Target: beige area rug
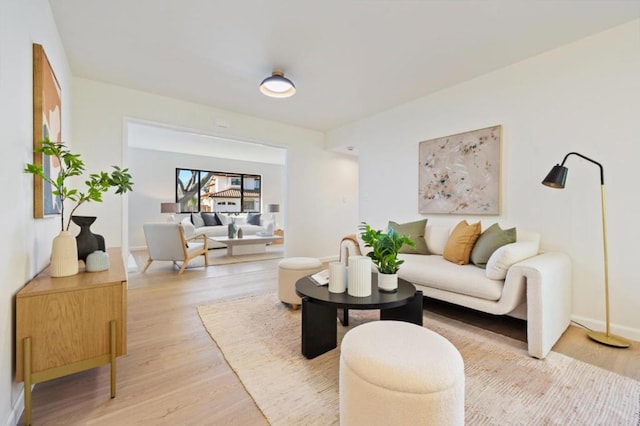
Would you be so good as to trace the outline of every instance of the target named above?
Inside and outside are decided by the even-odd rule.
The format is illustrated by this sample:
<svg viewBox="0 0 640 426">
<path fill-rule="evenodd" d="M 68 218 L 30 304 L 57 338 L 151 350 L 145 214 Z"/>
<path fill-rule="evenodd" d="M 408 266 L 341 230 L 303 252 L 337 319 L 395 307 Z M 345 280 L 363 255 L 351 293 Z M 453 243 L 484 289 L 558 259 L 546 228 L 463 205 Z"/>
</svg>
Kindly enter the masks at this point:
<svg viewBox="0 0 640 426">
<path fill-rule="evenodd" d="M 528 357 L 524 343 L 424 311 L 424 325 L 449 339 L 462 354 L 465 364 L 466 388 L 466 423 L 473 425 L 640 425 L 640 383 L 552 351 L 544 361 Z M 276 295 L 270 294 L 223 302 L 199 307 L 198 311 L 205 327 L 269 422 L 274 425 L 313 424 L 322 425 L 339 424 L 338 384 L 340 347 L 309 361 L 301 355 L 300 333 L 301 311 L 291 311 L 279 302 Z M 377 317 L 377 311 L 350 311 L 350 326 L 346 330 Z M 339 325 L 339 343 L 346 329 Z"/>
</svg>

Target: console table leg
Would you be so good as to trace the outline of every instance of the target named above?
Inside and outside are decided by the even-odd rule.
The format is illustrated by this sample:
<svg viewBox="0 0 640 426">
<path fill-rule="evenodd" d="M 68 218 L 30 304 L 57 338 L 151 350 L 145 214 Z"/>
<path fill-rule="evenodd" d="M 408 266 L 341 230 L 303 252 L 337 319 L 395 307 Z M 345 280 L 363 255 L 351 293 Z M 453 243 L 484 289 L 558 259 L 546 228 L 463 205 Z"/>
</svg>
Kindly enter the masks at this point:
<svg viewBox="0 0 640 426">
<path fill-rule="evenodd" d="M 117 321 L 113 319 L 110 323 L 110 353 L 111 375 L 111 398 L 115 398 L 116 394 L 116 358 L 117 348 L 116 329 Z"/>
<path fill-rule="evenodd" d="M 31 337 L 23 338 L 23 368 L 24 390 L 24 402 L 25 406 L 24 411 L 24 419 L 25 425 L 31 425 L 31 387 L 32 383 L 31 376 Z"/>
</svg>

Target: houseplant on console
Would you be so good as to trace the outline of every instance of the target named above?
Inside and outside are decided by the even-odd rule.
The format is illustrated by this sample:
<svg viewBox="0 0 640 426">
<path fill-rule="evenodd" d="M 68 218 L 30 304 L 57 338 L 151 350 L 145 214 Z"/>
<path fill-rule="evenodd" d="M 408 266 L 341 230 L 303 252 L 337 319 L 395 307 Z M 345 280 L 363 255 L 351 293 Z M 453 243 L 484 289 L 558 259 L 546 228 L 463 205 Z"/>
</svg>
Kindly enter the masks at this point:
<svg viewBox="0 0 640 426">
<path fill-rule="evenodd" d="M 48 182 L 52 187 L 52 194 L 60 197 L 60 218 L 61 232 L 53 241 L 51 260 L 51 276 L 56 277 L 75 275 L 78 271 L 78 256 L 76 240 L 68 231 L 72 215 L 81 205 L 87 202 L 102 202 L 102 194 L 106 192 L 113 187 L 116 194 L 122 194 L 132 190 L 133 183 L 127 169 L 121 169 L 116 166 L 111 166 L 115 169 L 111 173 L 103 172 L 90 174 L 85 183 L 86 189 L 83 193 L 74 188 L 70 188 L 67 180 L 72 177 L 81 176 L 85 171 L 84 163 L 81 159 L 79 154 L 73 154 L 63 143 L 53 142 L 46 138 L 34 152 L 55 157 L 60 165 L 60 170 L 57 176 L 49 176 L 44 172 L 43 167 L 28 163 L 23 172 L 35 175 Z M 69 214 L 65 224 L 65 212 L 64 205 L 66 200 L 71 200 L 75 203 Z"/>
<path fill-rule="evenodd" d="M 361 231 L 361 237 L 364 242 L 366 247 L 371 247 L 372 250 L 367 255 L 378 270 L 378 287 L 380 291 L 393 292 L 397 291 L 397 274 L 400 265 L 405 262 L 397 257 L 400 248 L 405 244 L 415 248 L 415 244 L 409 237 L 399 234 L 390 227 L 385 234 L 380 230 L 373 229 L 363 221 L 359 228 Z"/>
</svg>

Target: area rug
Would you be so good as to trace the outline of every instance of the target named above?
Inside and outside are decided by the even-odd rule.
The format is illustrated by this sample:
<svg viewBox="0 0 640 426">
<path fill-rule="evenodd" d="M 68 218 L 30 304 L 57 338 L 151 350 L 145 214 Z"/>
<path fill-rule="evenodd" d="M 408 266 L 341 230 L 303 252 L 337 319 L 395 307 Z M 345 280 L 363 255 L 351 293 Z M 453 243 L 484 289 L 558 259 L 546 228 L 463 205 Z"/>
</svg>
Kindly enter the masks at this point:
<svg viewBox="0 0 640 426">
<path fill-rule="evenodd" d="M 478 425 L 638 425 L 640 421 L 640 382 L 585 363 L 552 351 L 544 361 L 528 356 L 525 343 L 424 311 L 424 326 L 444 336 L 452 342 L 463 356 L 466 376 L 465 405 L 466 424 Z M 301 311 L 292 311 L 284 306 L 273 293 L 218 303 L 197 308 L 203 324 L 246 389 L 270 423 L 274 425 L 309 424 L 326 425 L 339 424 L 338 376 L 339 370 L 339 347 L 310 361 L 301 355 L 300 331 Z M 339 343 L 346 331 L 364 322 L 377 319 L 378 311 L 350 311 L 350 327 L 339 326 Z"/>
</svg>

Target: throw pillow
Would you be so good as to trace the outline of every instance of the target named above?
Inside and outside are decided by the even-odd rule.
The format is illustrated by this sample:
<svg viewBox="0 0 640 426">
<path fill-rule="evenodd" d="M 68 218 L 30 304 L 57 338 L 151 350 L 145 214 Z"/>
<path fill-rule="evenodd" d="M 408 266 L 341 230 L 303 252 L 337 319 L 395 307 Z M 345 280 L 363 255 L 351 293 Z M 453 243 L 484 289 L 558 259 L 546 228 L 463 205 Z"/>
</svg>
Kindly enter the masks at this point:
<svg viewBox="0 0 640 426">
<path fill-rule="evenodd" d="M 415 254 L 429 254 L 425 239 L 424 237 L 427 219 L 401 224 L 399 224 L 390 220 L 387 227 L 390 228 L 400 235 L 404 235 L 410 238 L 415 244 L 415 248 L 405 244 L 403 244 L 398 253 Z"/>
<path fill-rule="evenodd" d="M 516 242 L 516 228 L 502 230 L 499 225 L 495 223 L 485 230 L 480 236 L 474 245 L 470 257 L 470 262 L 479 267 L 485 269 L 487 262 L 492 254 L 500 247 L 508 244 Z"/>
<path fill-rule="evenodd" d="M 247 224 L 253 225 L 260 226 L 260 222 L 261 214 L 259 213 L 248 213 L 247 218 L 246 220 Z"/>
<path fill-rule="evenodd" d="M 231 222 L 228 215 L 221 213 L 216 213 L 216 215 L 220 221 L 222 225 L 227 225 Z"/>
<path fill-rule="evenodd" d="M 222 225 L 222 224 L 215 213 L 203 212 L 202 211 L 201 216 L 204 222 L 205 226 L 218 226 Z"/>
<path fill-rule="evenodd" d="M 507 272 L 511 265 L 536 255 L 538 251 L 538 243 L 535 241 L 520 241 L 514 243 L 508 244 L 498 248 L 491 256 L 488 261 L 486 267 L 486 276 L 491 279 L 498 280 L 502 280 L 506 278 Z"/>
<path fill-rule="evenodd" d="M 202 218 L 200 213 L 199 212 L 197 213 L 191 213 L 191 221 L 196 228 L 202 227 L 205 226 L 204 220 Z"/>
<path fill-rule="evenodd" d="M 481 227 L 480 222 L 471 225 L 465 220 L 458 223 L 451 233 L 444 250 L 443 255 L 444 259 L 460 265 L 464 265 L 469 263 L 470 254 L 474 244 L 480 235 Z"/>
</svg>

